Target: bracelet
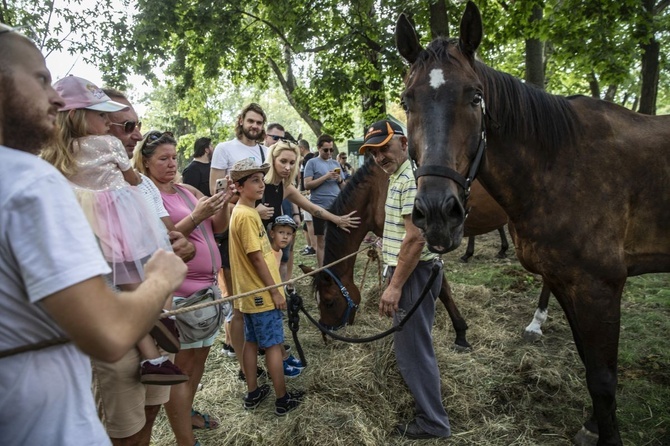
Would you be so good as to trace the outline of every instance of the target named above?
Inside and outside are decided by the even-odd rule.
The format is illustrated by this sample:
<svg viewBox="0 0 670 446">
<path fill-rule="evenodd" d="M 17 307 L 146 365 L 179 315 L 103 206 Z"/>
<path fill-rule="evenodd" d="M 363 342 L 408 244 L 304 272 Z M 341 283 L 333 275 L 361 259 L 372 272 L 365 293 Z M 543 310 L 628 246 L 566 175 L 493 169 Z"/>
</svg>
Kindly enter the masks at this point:
<svg viewBox="0 0 670 446">
<path fill-rule="evenodd" d="M 302 214 L 298 213 L 293 213 L 292 216 L 299 216 Z"/>
<path fill-rule="evenodd" d="M 193 223 L 194 227 L 197 227 L 197 224 L 194 218 L 192 213 L 188 215 Z"/>
</svg>

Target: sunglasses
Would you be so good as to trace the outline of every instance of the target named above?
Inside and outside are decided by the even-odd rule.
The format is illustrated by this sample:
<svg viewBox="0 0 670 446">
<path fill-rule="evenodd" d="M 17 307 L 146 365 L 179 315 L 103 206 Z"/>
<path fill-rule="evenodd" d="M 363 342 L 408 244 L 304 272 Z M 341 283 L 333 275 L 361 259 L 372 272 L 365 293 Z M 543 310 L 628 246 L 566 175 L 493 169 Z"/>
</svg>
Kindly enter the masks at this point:
<svg viewBox="0 0 670 446">
<path fill-rule="evenodd" d="M 332 148 L 327 148 L 323 149 L 320 149 L 327 153 L 330 152 L 334 152 L 334 149 Z"/>
<path fill-rule="evenodd" d="M 174 138 L 174 136 L 172 132 L 167 131 L 165 132 L 160 132 L 156 131 L 148 134 L 146 138 L 147 138 L 147 141 L 154 142 L 162 138 L 162 137 L 166 135 L 170 137 Z"/>
<path fill-rule="evenodd" d="M 270 138 L 275 141 L 284 140 L 285 140 L 284 137 L 277 135 L 266 135 Z"/>
<path fill-rule="evenodd" d="M 123 126 L 124 128 L 124 132 L 127 134 L 133 133 L 136 128 L 141 131 L 142 122 L 138 121 L 129 121 L 131 120 L 120 123 L 115 123 L 113 122 L 110 124 L 118 126 Z"/>
</svg>

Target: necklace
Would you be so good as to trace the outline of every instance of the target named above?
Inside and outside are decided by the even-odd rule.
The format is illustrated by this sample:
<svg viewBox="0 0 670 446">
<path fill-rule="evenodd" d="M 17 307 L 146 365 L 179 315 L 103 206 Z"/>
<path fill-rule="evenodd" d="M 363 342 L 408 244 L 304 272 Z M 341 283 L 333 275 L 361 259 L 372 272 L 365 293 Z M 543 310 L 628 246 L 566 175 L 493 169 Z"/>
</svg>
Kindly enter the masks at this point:
<svg viewBox="0 0 670 446">
<path fill-rule="evenodd" d="M 279 189 L 282 183 L 280 182 L 279 184 L 273 185 L 275 189 L 275 193 L 277 194 L 279 193 Z"/>
</svg>

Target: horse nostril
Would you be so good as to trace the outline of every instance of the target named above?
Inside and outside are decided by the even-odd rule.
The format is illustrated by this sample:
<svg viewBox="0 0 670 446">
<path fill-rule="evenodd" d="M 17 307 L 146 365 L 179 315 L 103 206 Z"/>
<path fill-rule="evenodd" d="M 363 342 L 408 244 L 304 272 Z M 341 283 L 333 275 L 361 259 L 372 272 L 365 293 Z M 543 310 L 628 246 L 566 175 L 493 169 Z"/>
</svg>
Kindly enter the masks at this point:
<svg viewBox="0 0 670 446">
<path fill-rule="evenodd" d="M 461 202 L 456 197 L 452 195 L 447 200 L 445 208 L 447 209 L 446 215 L 448 219 L 458 221 L 463 221 L 465 217 L 465 210 Z"/>
<path fill-rule="evenodd" d="M 414 203 L 412 214 L 412 221 L 414 225 L 421 229 L 425 229 L 425 223 L 426 221 L 424 209 L 423 202 L 417 198 Z"/>
</svg>

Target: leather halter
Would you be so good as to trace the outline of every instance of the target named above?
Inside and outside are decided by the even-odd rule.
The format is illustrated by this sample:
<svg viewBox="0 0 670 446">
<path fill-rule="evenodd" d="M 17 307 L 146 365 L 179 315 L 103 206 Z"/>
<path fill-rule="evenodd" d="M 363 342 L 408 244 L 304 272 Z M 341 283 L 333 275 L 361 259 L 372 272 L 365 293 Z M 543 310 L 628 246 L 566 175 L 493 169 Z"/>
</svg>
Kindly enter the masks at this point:
<svg viewBox="0 0 670 446">
<path fill-rule="evenodd" d="M 486 111 L 483 97 L 480 103 L 481 115 L 481 131 L 479 144 L 474 158 L 471 163 L 467 178 L 463 177 L 460 173 L 449 167 L 437 165 L 426 165 L 417 167 L 414 171 L 414 175 L 417 182 L 420 176 L 438 176 L 450 179 L 458 184 L 464 191 L 466 201 L 469 196 L 471 186 L 479 170 L 484 154 L 486 147 L 486 125 L 485 125 Z M 418 164 L 413 158 L 414 163 Z"/>
<path fill-rule="evenodd" d="M 347 304 L 347 307 L 341 323 L 340 325 L 333 327 L 326 327 L 332 330 L 338 330 L 344 327 L 348 324 L 349 317 L 352 310 L 358 309 L 358 305 L 354 303 L 347 289 L 340 280 L 329 268 L 325 268 L 323 271 L 327 273 L 331 277 L 335 283 L 339 288 L 341 293 L 345 299 Z"/>
</svg>

